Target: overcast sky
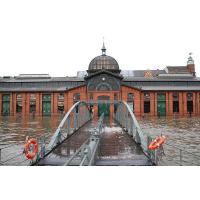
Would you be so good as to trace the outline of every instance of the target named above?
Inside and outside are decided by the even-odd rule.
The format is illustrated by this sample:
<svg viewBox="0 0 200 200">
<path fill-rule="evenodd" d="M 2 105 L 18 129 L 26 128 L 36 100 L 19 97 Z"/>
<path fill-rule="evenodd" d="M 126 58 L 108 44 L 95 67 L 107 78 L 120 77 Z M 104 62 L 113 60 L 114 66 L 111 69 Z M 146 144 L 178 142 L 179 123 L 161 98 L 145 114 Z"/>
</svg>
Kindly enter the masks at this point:
<svg viewBox="0 0 200 200">
<path fill-rule="evenodd" d="M 78 70 L 86 70 L 92 58 L 101 54 L 102 38 L 104 37 L 108 55 L 112 56 L 118 61 L 119 65 L 122 70 L 150 69 L 162 69 L 168 65 L 186 65 L 189 51 L 194 53 L 193 57 L 195 61 L 197 74 L 200 76 L 200 19 L 200 7 L 197 0 L 136 0 L 72 0 L 36 0 L 32 1 L 28 0 L 2 0 L 0 3 L 0 76 L 11 75 L 17 75 L 21 73 L 48 73 L 52 76 L 74 76 Z"/>
</svg>

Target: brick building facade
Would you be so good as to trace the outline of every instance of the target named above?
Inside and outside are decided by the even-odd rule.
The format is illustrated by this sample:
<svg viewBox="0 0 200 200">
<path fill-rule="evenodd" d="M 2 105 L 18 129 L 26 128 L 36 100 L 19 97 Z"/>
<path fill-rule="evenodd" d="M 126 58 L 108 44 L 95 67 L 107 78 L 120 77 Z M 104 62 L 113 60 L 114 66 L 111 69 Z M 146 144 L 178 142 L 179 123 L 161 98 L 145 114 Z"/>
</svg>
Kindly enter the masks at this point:
<svg viewBox="0 0 200 200">
<path fill-rule="evenodd" d="M 78 72 L 76 77 L 51 77 L 47 74 L 24 74 L 14 77 L 0 77 L 0 111 L 1 115 L 52 115 L 67 112 L 74 103 L 80 100 L 87 101 L 89 106 L 93 107 L 94 113 L 96 116 L 103 112 L 107 115 L 112 115 L 115 111 L 118 100 L 126 101 L 137 116 L 145 115 L 154 116 L 167 116 L 176 115 L 180 116 L 187 115 L 200 115 L 200 79 L 196 77 L 194 61 L 190 55 L 186 66 L 168 66 L 162 70 L 137 70 L 121 71 L 117 62 L 114 58 L 107 56 L 104 44 L 102 50 L 102 55 L 96 57 L 90 62 L 88 71 Z"/>
</svg>

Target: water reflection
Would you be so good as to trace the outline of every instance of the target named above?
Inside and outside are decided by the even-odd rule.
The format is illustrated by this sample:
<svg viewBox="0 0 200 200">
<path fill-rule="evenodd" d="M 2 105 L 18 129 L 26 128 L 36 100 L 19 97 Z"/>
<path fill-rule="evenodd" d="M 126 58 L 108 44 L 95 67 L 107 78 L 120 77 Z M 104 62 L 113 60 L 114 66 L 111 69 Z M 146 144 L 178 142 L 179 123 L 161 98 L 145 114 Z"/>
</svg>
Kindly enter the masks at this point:
<svg viewBox="0 0 200 200">
<path fill-rule="evenodd" d="M 41 116 L 36 117 L 28 116 L 24 117 L 18 116 L 10 116 L 8 117 L 0 117 L 0 144 L 1 144 L 24 143 L 26 136 L 34 137 L 38 137 L 42 135 L 47 133 L 52 134 L 56 129 L 60 122 L 62 118 L 62 116 L 47 117 L 47 116 L 43 117 Z"/>
</svg>

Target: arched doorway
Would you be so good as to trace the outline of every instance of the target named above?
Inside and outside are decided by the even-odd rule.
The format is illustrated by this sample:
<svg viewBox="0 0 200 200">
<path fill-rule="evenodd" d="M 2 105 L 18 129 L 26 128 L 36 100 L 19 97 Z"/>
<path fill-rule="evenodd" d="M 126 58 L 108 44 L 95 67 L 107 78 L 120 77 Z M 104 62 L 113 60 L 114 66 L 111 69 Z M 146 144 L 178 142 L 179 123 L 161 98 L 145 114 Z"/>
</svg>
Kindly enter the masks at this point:
<svg viewBox="0 0 200 200">
<path fill-rule="evenodd" d="M 104 114 L 104 116 L 109 116 L 110 114 L 110 97 L 108 96 L 99 96 L 98 99 L 98 116 L 100 116 L 103 112 Z"/>
</svg>

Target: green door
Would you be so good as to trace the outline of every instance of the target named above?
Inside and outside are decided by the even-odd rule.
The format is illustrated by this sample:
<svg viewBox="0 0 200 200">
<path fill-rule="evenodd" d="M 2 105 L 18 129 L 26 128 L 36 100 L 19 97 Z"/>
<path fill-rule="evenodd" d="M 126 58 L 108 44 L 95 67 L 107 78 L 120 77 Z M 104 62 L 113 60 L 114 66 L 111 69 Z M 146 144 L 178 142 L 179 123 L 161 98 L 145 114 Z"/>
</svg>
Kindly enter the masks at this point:
<svg viewBox="0 0 200 200">
<path fill-rule="evenodd" d="M 9 115 L 10 113 L 10 95 L 9 94 L 7 95 L 8 94 L 2 96 L 2 115 Z"/>
<path fill-rule="evenodd" d="M 50 115 L 51 113 L 51 95 L 50 94 L 47 94 L 43 95 L 42 101 L 43 99 L 42 104 L 42 109 L 43 115 Z"/>
<path fill-rule="evenodd" d="M 103 112 L 104 114 L 104 116 L 109 116 L 110 111 L 110 107 L 108 103 L 100 103 L 98 106 L 98 114 L 100 117 Z"/>
<path fill-rule="evenodd" d="M 165 94 L 158 94 L 157 108 L 158 116 L 166 116 L 166 98 Z"/>
</svg>

